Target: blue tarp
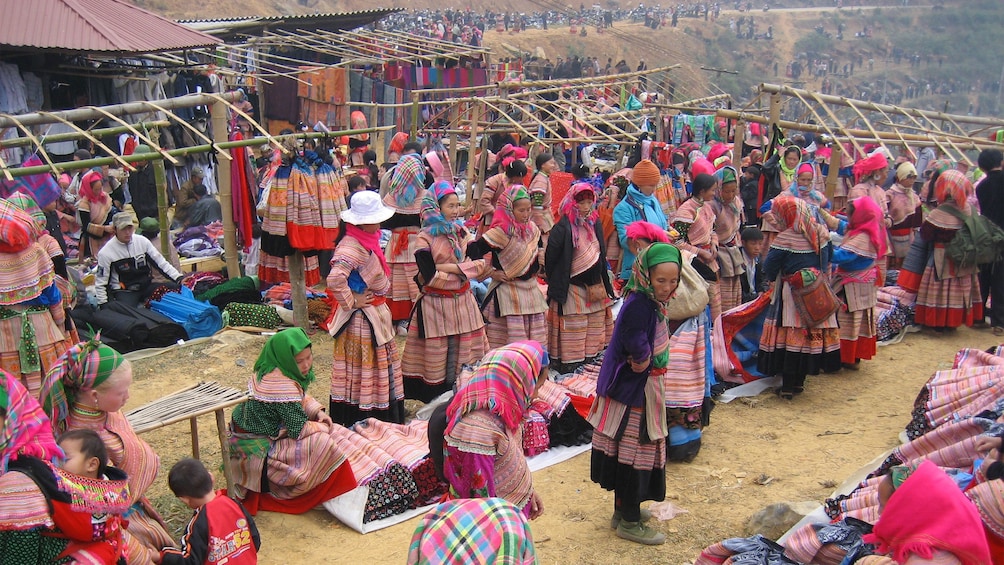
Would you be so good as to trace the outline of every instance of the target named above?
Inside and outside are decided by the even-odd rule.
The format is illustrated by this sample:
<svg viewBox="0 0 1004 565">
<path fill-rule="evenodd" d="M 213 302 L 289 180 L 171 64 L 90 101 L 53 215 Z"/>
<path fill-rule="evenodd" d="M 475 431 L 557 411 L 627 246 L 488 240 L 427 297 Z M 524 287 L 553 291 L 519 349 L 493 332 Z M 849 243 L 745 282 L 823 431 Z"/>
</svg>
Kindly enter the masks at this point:
<svg viewBox="0 0 1004 565">
<path fill-rule="evenodd" d="M 218 308 L 210 303 L 196 300 L 192 292 L 189 288 L 182 286 L 180 294 L 171 292 L 165 294 L 161 300 L 151 302 L 150 309 L 166 316 L 184 327 L 190 339 L 211 336 L 223 327 L 222 317 Z"/>
</svg>

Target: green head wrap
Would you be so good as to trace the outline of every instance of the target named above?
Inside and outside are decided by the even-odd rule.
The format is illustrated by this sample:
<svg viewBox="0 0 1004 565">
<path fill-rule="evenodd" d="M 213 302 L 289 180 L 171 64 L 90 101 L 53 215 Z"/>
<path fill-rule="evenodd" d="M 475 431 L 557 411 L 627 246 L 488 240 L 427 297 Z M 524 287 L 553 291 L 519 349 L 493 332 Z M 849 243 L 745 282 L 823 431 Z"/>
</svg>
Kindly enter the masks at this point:
<svg viewBox="0 0 1004 565">
<path fill-rule="evenodd" d="M 653 301 L 660 305 L 660 318 L 667 319 L 666 304 L 657 300 L 651 283 L 650 272 L 654 266 L 664 263 L 675 263 L 680 266 L 682 261 L 680 252 L 675 246 L 665 243 L 654 243 L 641 252 L 636 259 L 632 269 L 632 274 L 625 286 L 625 290 L 629 292 L 636 292 L 644 295 Z"/>
<path fill-rule="evenodd" d="M 92 340 L 76 344 L 64 353 L 46 375 L 42 387 L 40 396 L 43 407 L 49 415 L 54 427 L 57 431 L 64 431 L 69 408 L 73 405 L 79 392 L 96 388 L 108 379 L 124 362 L 125 358 L 115 350 L 99 341 L 99 336 Z"/>
<path fill-rule="evenodd" d="M 902 483 L 906 481 L 917 469 L 916 465 L 900 465 L 890 468 L 890 475 L 892 483 L 894 489 L 898 489 Z"/>
<path fill-rule="evenodd" d="M 300 385 L 305 392 L 309 386 L 316 378 L 312 367 L 306 375 L 301 374 L 294 357 L 313 344 L 302 328 L 290 328 L 281 331 L 270 338 L 266 343 L 254 366 L 255 374 L 259 380 L 266 374 L 278 368 L 283 374 Z"/>
</svg>

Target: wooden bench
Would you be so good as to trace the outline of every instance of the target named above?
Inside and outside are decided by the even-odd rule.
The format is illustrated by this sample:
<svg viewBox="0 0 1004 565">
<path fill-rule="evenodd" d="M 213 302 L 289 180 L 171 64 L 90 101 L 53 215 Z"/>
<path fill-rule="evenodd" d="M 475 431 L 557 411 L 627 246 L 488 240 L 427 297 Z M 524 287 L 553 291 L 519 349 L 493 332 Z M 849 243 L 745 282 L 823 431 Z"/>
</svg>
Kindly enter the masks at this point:
<svg viewBox="0 0 1004 565">
<path fill-rule="evenodd" d="M 193 458 L 200 459 L 197 417 L 214 412 L 223 461 L 224 475 L 228 490 L 232 489 L 232 479 L 230 467 L 227 463 L 228 453 L 227 427 L 224 414 L 225 409 L 243 403 L 249 398 L 246 392 L 226 387 L 214 382 L 203 382 L 183 389 L 126 413 L 126 417 L 138 435 L 186 420 L 190 422 Z"/>
</svg>

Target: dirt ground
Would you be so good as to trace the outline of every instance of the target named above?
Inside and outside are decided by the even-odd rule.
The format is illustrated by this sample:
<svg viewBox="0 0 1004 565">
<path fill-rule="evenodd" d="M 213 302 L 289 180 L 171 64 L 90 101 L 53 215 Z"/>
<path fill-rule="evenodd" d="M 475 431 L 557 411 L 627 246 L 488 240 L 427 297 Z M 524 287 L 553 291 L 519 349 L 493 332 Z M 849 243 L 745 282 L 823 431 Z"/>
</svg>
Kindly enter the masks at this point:
<svg viewBox="0 0 1004 565">
<path fill-rule="evenodd" d="M 545 503 L 545 514 L 531 525 L 542 564 L 596 564 L 638 562 L 682 564 L 692 561 L 704 546 L 725 538 L 743 535 L 749 515 L 774 502 L 822 501 L 849 475 L 898 442 L 897 437 L 908 421 L 917 391 L 934 371 L 950 367 L 955 352 L 962 347 L 986 348 L 999 342 L 986 330 L 961 329 L 953 334 L 918 333 L 909 335 L 902 343 L 880 348 L 877 359 L 862 365 L 861 371 L 809 378 L 804 396 L 787 403 L 769 394 L 717 406 L 705 431 L 703 448 L 694 463 L 672 465 L 667 469 L 668 499 L 689 512 L 656 526 L 668 534 L 668 543 L 659 547 L 643 547 L 616 538 L 608 528 L 613 496 L 589 481 L 589 454 L 534 473 L 535 484 Z M 320 509 L 300 516 L 263 513 L 256 518 L 263 540 L 262 563 L 403 563 L 417 519 L 367 535 L 357 534 Z M 229 330 L 210 341 L 181 347 L 160 355 L 134 361 L 135 377 L 127 410 L 194 383 L 209 379 L 243 389 L 264 338 Z M 190 454 L 189 427 L 184 422 L 143 435 L 161 456 L 161 474 L 148 495 L 176 528 L 182 528 L 190 512 L 174 500 L 166 486 L 166 472 L 175 461 Z M 321 332 L 314 336 L 317 381 L 310 392 L 325 400 L 331 372 L 331 339 Z M 220 469 L 221 453 L 212 416 L 200 418 L 200 441 L 203 459 L 212 469 Z M 222 472 L 217 470 L 218 484 L 222 487 Z"/>
</svg>

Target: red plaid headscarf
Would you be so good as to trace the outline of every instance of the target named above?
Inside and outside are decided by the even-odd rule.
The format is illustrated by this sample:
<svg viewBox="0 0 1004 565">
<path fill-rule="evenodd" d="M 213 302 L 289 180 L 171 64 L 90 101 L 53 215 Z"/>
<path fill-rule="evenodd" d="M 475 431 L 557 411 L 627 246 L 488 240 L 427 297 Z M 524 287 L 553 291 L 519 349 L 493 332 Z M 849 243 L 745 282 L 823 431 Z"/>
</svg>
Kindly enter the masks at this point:
<svg viewBox="0 0 1004 565">
<path fill-rule="evenodd" d="M 962 211 L 968 211 L 968 196 L 973 192 L 973 188 L 972 184 L 966 176 L 961 172 L 955 169 L 946 171 L 939 176 L 935 184 L 935 195 L 936 201 L 940 204 L 950 202 Z"/>
</svg>

